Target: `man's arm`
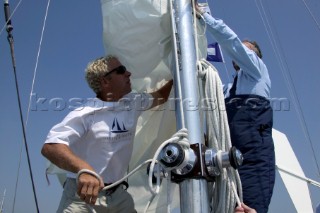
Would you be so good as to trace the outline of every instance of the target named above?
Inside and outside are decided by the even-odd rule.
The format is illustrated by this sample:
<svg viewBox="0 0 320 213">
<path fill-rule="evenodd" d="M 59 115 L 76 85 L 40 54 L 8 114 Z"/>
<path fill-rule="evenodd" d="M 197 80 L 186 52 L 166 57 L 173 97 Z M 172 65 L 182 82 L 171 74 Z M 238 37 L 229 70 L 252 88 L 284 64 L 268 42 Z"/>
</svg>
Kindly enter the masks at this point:
<svg viewBox="0 0 320 213">
<path fill-rule="evenodd" d="M 45 143 L 41 151 L 42 155 L 46 157 L 49 160 L 60 168 L 67 170 L 74 173 L 78 173 L 82 169 L 87 169 L 93 171 L 94 170 L 89 164 L 78 157 L 70 150 L 68 146 L 64 144 L 52 143 Z M 87 203 L 91 204 L 95 203 L 98 196 L 99 191 L 103 186 L 103 182 L 96 177 L 88 173 L 82 173 L 78 179 L 78 187 L 77 192 L 81 199 Z"/>
<path fill-rule="evenodd" d="M 64 144 L 54 143 L 45 143 L 41 151 L 42 155 L 60 168 L 74 173 L 78 173 L 81 169 L 88 169 L 94 171 L 92 167 L 87 163 L 78 157 L 72 152 L 68 146 Z"/>
<path fill-rule="evenodd" d="M 258 213 L 254 210 L 256 209 L 253 209 L 243 203 L 241 203 L 241 206 L 237 206 L 235 210 L 235 213 Z"/>
<path fill-rule="evenodd" d="M 260 67 L 259 63 L 262 62 L 254 52 L 246 47 L 242 42 L 238 36 L 223 20 L 215 18 L 209 14 L 201 10 L 197 4 L 196 9 L 198 13 L 202 15 L 203 19 L 201 20 L 207 27 L 207 29 L 215 39 L 220 45 L 224 51 L 226 51 L 231 58 L 248 74 L 256 79 L 260 79 L 261 75 Z"/>
<path fill-rule="evenodd" d="M 150 93 L 154 99 L 152 104 L 150 108 L 152 108 L 156 106 L 160 105 L 164 103 L 168 100 L 173 83 L 173 81 L 171 78 L 166 84 L 156 91 L 151 93 Z"/>
</svg>

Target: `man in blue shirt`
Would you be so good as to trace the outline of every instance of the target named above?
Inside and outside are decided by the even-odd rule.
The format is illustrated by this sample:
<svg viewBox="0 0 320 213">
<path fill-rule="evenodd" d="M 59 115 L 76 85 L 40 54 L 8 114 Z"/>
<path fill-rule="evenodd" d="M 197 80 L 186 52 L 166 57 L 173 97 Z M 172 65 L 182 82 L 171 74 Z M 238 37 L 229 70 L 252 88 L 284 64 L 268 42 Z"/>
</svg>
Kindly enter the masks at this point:
<svg viewBox="0 0 320 213">
<path fill-rule="evenodd" d="M 262 59 L 262 55 L 259 47 L 256 42 L 246 40 L 242 41 L 237 36 L 222 20 L 213 18 L 210 14 L 206 12 L 197 6 L 197 12 L 201 14 L 202 20 L 207 26 L 207 30 L 211 33 L 222 48 L 232 59 L 236 74 L 232 87 L 227 89 L 225 99 L 232 144 L 240 150 L 244 157 L 243 165 L 239 168 L 239 172 L 242 183 L 243 191 L 243 202 L 254 209 L 259 213 L 267 213 L 273 190 L 275 178 L 275 159 L 274 146 L 272 138 L 273 114 L 269 99 L 270 95 L 271 83 L 267 68 Z"/>
</svg>

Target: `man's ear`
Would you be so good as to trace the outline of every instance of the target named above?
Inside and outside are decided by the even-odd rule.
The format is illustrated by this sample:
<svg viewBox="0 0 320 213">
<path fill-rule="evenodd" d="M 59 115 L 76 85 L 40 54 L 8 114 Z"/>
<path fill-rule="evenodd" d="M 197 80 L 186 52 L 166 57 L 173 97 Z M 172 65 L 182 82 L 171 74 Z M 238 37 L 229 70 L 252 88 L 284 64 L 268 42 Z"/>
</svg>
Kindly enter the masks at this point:
<svg viewBox="0 0 320 213">
<path fill-rule="evenodd" d="M 105 89 L 109 87 L 110 83 L 110 79 L 105 77 L 102 77 L 100 80 L 100 84 L 102 89 Z"/>
</svg>

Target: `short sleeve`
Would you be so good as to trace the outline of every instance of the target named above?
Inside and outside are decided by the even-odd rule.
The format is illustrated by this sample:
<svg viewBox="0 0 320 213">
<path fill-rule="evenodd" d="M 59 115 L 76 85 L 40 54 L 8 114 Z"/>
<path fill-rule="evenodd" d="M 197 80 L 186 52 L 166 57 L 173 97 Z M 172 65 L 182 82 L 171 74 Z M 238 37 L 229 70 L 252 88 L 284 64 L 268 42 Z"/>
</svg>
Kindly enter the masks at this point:
<svg viewBox="0 0 320 213">
<path fill-rule="evenodd" d="M 46 139 L 45 143 L 59 143 L 69 145 L 78 141 L 85 132 L 85 126 L 83 121 L 83 117 L 81 116 L 76 112 L 71 112 L 66 116 L 62 122 L 53 126 L 48 135 Z"/>
</svg>

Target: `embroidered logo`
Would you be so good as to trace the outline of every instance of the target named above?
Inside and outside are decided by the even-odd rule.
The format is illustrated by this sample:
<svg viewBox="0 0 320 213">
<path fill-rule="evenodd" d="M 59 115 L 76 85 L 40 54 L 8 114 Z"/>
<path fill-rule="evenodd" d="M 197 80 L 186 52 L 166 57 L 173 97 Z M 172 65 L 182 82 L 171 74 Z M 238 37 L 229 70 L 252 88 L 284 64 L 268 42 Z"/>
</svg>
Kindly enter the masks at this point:
<svg viewBox="0 0 320 213">
<path fill-rule="evenodd" d="M 111 132 L 114 133 L 121 133 L 128 132 L 128 131 L 125 126 L 123 122 L 122 123 L 122 128 L 120 125 L 117 119 L 118 118 L 114 118 L 112 126 L 112 128 Z"/>
</svg>

